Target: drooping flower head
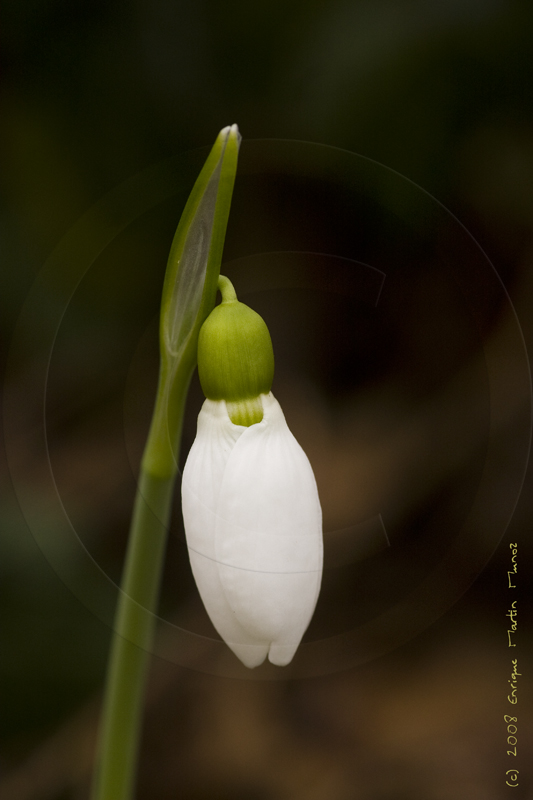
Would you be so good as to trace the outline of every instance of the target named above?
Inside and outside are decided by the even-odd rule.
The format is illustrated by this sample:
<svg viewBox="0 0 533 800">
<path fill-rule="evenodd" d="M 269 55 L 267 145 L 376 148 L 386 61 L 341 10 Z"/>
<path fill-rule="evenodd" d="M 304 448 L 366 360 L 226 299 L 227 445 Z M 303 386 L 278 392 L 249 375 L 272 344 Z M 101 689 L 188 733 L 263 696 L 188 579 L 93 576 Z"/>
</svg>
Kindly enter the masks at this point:
<svg viewBox="0 0 533 800">
<path fill-rule="evenodd" d="M 321 509 L 315 479 L 307 457 L 287 426 L 281 407 L 270 391 L 274 372 L 274 359 L 269 331 L 261 317 L 237 299 L 231 282 L 221 275 L 219 282 L 223 302 L 212 311 L 200 331 L 198 350 L 199 377 L 206 399 L 199 415 L 197 435 L 186 462 L 182 483 L 182 503 L 186 535 L 192 569 L 204 605 L 218 633 L 246 666 L 255 668 L 268 656 L 271 662 L 281 666 L 290 663 L 314 612 L 321 583 L 323 554 Z"/>
</svg>

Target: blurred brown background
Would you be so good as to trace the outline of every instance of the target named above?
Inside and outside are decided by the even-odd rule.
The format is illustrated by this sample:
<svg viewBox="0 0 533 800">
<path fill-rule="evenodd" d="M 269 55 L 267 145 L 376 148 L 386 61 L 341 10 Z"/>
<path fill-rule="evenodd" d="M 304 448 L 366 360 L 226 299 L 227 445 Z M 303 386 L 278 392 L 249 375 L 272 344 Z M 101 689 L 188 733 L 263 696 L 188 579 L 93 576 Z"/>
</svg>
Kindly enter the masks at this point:
<svg viewBox="0 0 533 800">
<path fill-rule="evenodd" d="M 244 137 L 225 254 L 225 269 L 241 297 L 263 315 L 271 330 L 276 354 L 275 393 L 315 469 L 324 511 L 325 572 L 318 608 L 295 662 L 284 671 L 265 666 L 249 674 L 216 639 L 190 576 L 178 503 L 171 530 L 161 605 L 161 633 L 151 671 L 139 774 L 138 799 L 431 800 L 527 798 L 532 796 L 531 607 L 533 500 L 527 462 L 531 396 L 525 346 L 533 346 L 533 10 L 525 0 L 294 2 L 259 4 L 157 0 L 77 2 L 7 0 L 3 11 L 2 92 L 1 357 L 5 372 L 0 555 L 1 652 L 0 793 L 2 800 L 83 800 L 87 795 L 116 582 L 120 577 L 136 474 L 151 409 L 157 371 L 156 317 L 168 249 L 189 189 L 220 127 L 237 122 Z M 181 462 L 193 440 L 202 394 L 195 380 L 189 398 Z M 512 656 L 520 663 L 519 703 L 507 703 Z M 504 714 L 517 715 L 517 757 L 509 756 Z M 515 599 L 519 610 L 515 649 L 508 648 L 508 610 Z M 517 590 L 509 590 L 510 542 L 518 543 Z M 517 786 L 505 785 L 512 768 L 519 770 Z"/>
</svg>

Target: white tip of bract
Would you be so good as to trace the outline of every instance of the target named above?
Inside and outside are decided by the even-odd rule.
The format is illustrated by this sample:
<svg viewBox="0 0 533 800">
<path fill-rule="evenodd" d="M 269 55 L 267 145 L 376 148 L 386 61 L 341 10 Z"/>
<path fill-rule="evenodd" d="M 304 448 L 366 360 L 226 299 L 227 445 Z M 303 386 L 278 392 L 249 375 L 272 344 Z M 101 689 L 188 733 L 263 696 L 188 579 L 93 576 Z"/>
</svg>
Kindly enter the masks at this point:
<svg viewBox="0 0 533 800">
<path fill-rule="evenodd" d="M 224 138 L 227 140 L 231 136 L 236 136 L 239 144 L 242 138 L 237 124 L 232 124 L 234 125 L 224 127 L 220 132 L 219 136 Z"/>
<path fill-rule="evenodd" d="M 234 425 L 228 415 L 225 401 L 206 400 L 199 415 L 197 435 L 184 469 L 182 485 L 183 516 L 192 569 L 202 600 L 217 631 L 241 661 L 248 667 L 259 666 L 267 656 L 272 663 L 282 666 L 290 662 L 312 617 L 320 589 L 323 562 L 322 517 L 315 479 L 308 458 L 289 430 L 278 401 L 270 394 L 261 396 L 264 412 L 262 421 L 249 427 Z"/>
<path fill-rule="evenodd" d="M 240 143 L 242 139 L 242 137 L 239 131 L 238 125 L 237 124 L 233 124 L 230 129 L 230 135 L 233 135 L 237 137 L 238 143 Z"/>
</svg>

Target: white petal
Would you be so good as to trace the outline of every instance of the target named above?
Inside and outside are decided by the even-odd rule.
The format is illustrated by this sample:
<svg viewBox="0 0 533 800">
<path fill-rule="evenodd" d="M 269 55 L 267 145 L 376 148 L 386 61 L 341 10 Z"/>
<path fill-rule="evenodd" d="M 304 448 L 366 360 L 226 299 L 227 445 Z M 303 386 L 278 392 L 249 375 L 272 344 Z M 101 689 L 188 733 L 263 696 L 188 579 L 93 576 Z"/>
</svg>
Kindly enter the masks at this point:
<svg viewBox="0 0 533 800">
<path fill-rule="evenodd" d="M 268 651 L 271 662 L 282 665 L 290 661 L 311 619 L 319 592 L 322 572 L 322 530 L 321 511 L 314 476 L 307 457 L 289 430 L 279 405 L 271 394 L 262 396 L 264 415 L 262 422 L 247 428 L 233 425 L 225 413 L 225 404 L 206 401 L 199 417 L 198 435 L 186 465 L 183 478 L 183 511 L 192 567 L 202 599 L 217 631 L 247 666 L 254 666 L 264 660 Z"/>
<path fill-rule="evenodd" d="M 198 418 L 197 436 L 187 459 L 182 478 L 182 507 L 191 566 L 196 583 L 205 607 L 215 628 L 226 642 L 231 641 L 240 646 L 240 652 L 236 653 L 247 666 L 253 667 L 263 662 L 268 651 L 266 644 L 259 648 L 249 638 L 239 625 L 232 610 L 227 601 L 221 582 L 215 555 L 216 506 L 226 462 L 237 439 L 246 428 L 234 425 L 228 417 L 225 403 L 206 400 Z"/>
</svg>

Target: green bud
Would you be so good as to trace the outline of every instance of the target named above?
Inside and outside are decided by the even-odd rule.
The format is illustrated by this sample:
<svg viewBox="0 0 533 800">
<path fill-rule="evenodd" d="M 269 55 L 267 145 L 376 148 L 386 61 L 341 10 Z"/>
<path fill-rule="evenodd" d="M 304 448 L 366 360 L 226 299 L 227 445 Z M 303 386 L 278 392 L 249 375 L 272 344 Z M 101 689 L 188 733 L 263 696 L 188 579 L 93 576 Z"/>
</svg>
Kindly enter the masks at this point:
<svg viewBox="0 0 533 800">
<path fill-rule="evenodd" d="M 222 295 L 222 303 L 215 307 L 204 323 L 200 331 L 198 346 L 198 366 L 200 382 L 205 396 L 212 400 L 225 400 L 230 418 L 234 424 L 249 426 L 262 420 L 263 412 L 259 396 L 270 391 L 274 373 L 274 359 L 271 338 L 264 320 L 248 306 L 238 301 L 232 283 L 224 276 L 220 276 L 218 286 Z"/>
</svg>

